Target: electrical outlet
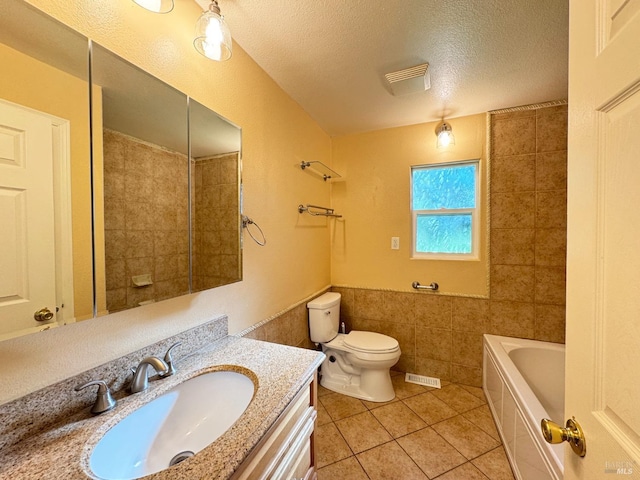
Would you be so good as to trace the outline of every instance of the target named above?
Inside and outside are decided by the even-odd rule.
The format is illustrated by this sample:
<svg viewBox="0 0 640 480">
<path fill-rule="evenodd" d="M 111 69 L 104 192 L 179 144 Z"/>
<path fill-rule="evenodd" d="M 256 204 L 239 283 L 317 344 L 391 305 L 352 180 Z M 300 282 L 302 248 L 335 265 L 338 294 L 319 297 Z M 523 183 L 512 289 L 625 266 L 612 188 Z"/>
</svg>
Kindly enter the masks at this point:
<svg viewBox="0 0 640 480">
<path fill-rule="evenodd" d="M 399 237 L 392 237 L 391 240 L 391 249 L 396 250 L 400 249 L 399 248 Z"/>
</svg>

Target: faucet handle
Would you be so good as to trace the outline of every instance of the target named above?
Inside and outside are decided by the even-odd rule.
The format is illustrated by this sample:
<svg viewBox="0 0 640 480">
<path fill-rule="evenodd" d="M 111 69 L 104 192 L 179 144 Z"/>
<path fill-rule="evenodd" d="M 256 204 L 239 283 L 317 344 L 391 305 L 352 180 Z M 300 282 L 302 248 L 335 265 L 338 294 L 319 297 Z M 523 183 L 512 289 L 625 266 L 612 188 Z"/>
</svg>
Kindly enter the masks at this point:
<svg viewBox="0 0 640 480">
<path fill-rule="evenodd" d="M 98 385 L 97 396 L 96 400 L 91 409 L 91 413 L 100 414 L 110 410 L 116 406 L 116 402 L 112 396 L 110 390 L 105 381 L 101 380 L 94 380 L 74 388 L 76 392 L 80 391 L 89 386 Z"/>
<path fill-rule="evenodd" d="M 167 372 L 163 374 L 161 373 L 158 375 L 163 378 L 173 375 L 176 371 L 173 362 L 172 354 L 171 353 L 174 348 L 182 345 L 182 342 L 177 342 L 170 346 L 165 355 L 164 360 L 168 367 Z"/>
</svg>

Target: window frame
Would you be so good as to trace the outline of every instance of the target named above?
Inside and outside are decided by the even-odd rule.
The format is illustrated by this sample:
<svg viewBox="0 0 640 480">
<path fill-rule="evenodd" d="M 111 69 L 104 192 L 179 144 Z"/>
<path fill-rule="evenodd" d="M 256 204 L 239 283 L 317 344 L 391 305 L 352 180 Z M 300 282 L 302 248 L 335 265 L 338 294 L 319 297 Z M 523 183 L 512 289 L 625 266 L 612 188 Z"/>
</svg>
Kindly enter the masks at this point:
<svg viewBox="0 0 640 480">
<path fill-rule="evenodd" d="M 410 207 L 412 219 L 412 254 L 411 259 L 424 260 L 452 260 L 475 261 L 480 260 L 480 239 L 481 227 L 480 223 L 481 211 L 480 213 L 481 188 L 480 179 L 482 178 L 480 170 L 481 166 L 480 158 L 470 160 L 457 161 L 429 164 L 412 165 L 410 169 Z M 464 166 L 465 165 L 475 165 L 475 208 L 462 208 L 458 209 L 444 208 L 436 210 L 414 210 L 413 205 L 414 190 L 413 177 L 414 170 L 419 170 L 435 168 Z M 419 215 L 428 215 L 432 216 L 437 215 L 466 215 L 471 214 L 471 253 L 458 253 L 416 252 L 417 240 L 417 221 Z"/>
</svg>

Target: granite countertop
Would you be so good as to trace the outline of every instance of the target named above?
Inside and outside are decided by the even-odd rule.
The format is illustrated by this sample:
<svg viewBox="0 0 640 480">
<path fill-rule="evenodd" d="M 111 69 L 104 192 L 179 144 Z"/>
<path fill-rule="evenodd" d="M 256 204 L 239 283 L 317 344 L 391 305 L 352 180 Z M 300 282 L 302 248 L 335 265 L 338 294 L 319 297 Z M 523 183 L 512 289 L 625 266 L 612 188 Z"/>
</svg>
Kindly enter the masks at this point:
<svg viewBox="0 0 640 480">
<path fill-rule="evenodd" d="M 143 478 L 148 479 L 194 480 L 199 479 L 226 479 L 231 476 L 322 362 L 324 355 L 319 352 L 238 337 L 227 336 L 175 363 L 177 373 L 171 377 L 151 381 L 148 391 L 120 398 L 115 409 L 97 416 L 90 415 L 89 408 L 6 449 L 0 455 L 0 479 L 78 479 L 97 478 L 90 473 L 88 460 L 93 448 L 106 431 L 131 412 L 189 378 L 211 371 L 230 368 L 234 365 L 251 370 L 257 376 L 258 385 L 254 398 L 238 421 L 218 439 L 194 456 L 174 466 Z"/>
</svg>

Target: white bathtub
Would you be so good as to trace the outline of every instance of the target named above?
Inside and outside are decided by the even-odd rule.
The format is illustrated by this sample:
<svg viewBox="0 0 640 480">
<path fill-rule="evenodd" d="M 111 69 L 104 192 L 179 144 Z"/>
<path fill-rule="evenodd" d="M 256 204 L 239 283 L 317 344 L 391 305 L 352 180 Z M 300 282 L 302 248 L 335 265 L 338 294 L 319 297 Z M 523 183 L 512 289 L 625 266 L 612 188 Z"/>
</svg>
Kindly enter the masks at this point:
<svg viewBox="0 0 640 480">
<path fill-rule="evenodd" d="M 564 444 L 553 445 L 546 443 L 541 433 L 540 424 L 542 418 L 548 418 L 564 426 L 564 345 L 553 343 L 490 335 L 484 335 L 483 387 L 516 478 L 526 480 L 563 479 Z"/>
</svg>

